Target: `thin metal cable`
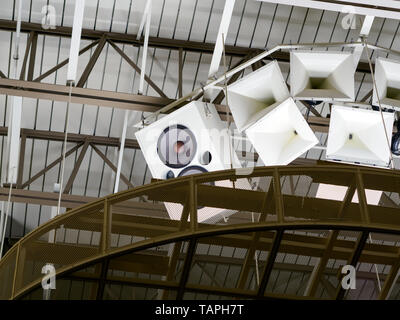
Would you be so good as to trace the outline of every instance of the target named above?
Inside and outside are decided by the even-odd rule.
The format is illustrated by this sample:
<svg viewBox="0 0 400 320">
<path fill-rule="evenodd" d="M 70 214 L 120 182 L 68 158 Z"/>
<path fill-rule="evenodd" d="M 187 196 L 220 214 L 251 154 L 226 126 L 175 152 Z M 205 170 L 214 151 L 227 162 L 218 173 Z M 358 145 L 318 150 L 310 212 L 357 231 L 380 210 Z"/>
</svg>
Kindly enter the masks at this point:
<svg viewBox="0 0 400 320">
<path fill-rule="evenodd" d="M 389 149 L 390 160 L 391 168 L 395 170 L 394 165 L 393 157 L 391 151 L 391 145 L 387 132 L 386 125 L 384 119 L 380 100 L 377 87 L 376 84 L 373 70 L 372 65 L 371 59 L 369 54 L 368 45 L 365 40 L 364 38 L 363 41 L 365 48 L 371 74 L 373 85 L 375 90 L 377 94 L 377 98 L 382 122 L 388 147 Z"/>
<path fill-rule="evenodd" d="M 71 101 L 72 87 L 72 82 L 70 82 L 69 96 L 67 104 L 66 112 L 65 125 L 65 133 L 63 149 L 62 162 L 61 176 L 60 180 L 59 193 L 57 209 L 57 215 L 59 215 L 60 214 L 60 210 L 61 198 L 63 190 L 63 183 L 65 167 L 65 163 L 67 140 L 68 133 L 69 117 L 69 109 Z"/>
<path fill-rule="evenodd" d="M 254 255 L 255 262 L 255 266 L 256 276 L 257 286 L 259 286 L 260 281 L 259 272 L 258 259 L 257 254 L 257 250 L 255 250 Z M 252 212 L 252 220 L 253 224 L 255 222 L 254 219 L 254 212 Z"/>
<path fill-rule="evenodd" d="M 229 145 L 230 163 L 231 169 L 233 169 L 233 165 L 232 160 L 233 162 L 232 155 L 232 141 L 231 132 L 230 128 L 231 120 L 229 113 L 228 93 L 227 88 L 227 79 L 226 74 L 228 70 L 227 71 L 226 60 L 225 47 L 224 34 L 222 33 L 223 62 L 224 64 L 224 86 L 226 103 L 226 107 L 227 125 L 227 131 L 229 139 Z M 235 184 L 233 182 L 234 186 L 235 188 Z"/>
</svg>

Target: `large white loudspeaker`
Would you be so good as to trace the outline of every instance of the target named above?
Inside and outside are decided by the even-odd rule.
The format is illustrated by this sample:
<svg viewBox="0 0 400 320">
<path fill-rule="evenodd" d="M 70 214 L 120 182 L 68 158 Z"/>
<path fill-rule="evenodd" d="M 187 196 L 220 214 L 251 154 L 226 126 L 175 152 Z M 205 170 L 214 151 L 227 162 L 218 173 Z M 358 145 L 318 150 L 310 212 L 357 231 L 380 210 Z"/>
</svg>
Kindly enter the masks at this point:
<svg viewBox="0 0 400 320">
<path fill-rule="evenodd" d="M 323 52 L 313 51 L 292 51 L 290 54 L 290 86 L 291 94 L 294 99 L 305 100 L 330 101 L 354 101 L 355 96 L 354 91 L 354 74 L 353 57 L 351 53 L 341 52 L 331 52 L 327 51 Z"/>
<path fill-rule="evenodd" d="M 372 104 L 378 106 L 380 101 L 382 107 L 391 108 L 395 107 L 398 111 L 400 107 L 400 63 L 393 60 L 381 58 L 377 58 L 375 62 L 375 75 L 376 89 L 374 85 L 373 91 L 373 95 Z"/>
<path fill-rule="evenodd" d="M 241 132 L 253 124 L 267 112 L 268 108 L 272 108 L 280 103 L 289 97 L 289 92 L 286 85 L 277 62 L 274 61 L 245 76 L 239 80 L 228 86 L 228 99 L 229 107 L 232 113 L 238 131 Z"/>
<path fill-rule="evenodd" d="M 326 160 L 338 161 L 373 166 L 377 166 L 388 167 L 390 163 L 390 152 L 382 120 L 380 113 L 375 111 L 334 105 L 332 109 L 328 137 L 326 156 Z M 383 112 L 384 124 L 385 122 L 387 136 L 391 139 L 393 127 L 394 117 L 394 113 Z"/>
<path fill-rule="evenodd" d="M 296 104 L 292 98 L 289 98 L 280 104 L 269 108 L 263 117 L 245 131 L 248 138 L 253 145 L 259 156 L 265 165 L 284 165 L 288 164 L 317 144 L 318 140 L 299 110 Z"/>
<path fill-rule="evenodd" d="M 193 101 L 186 105 L 137 132 L 136 137 L 153 178 L 165 179 L 218 170 L 231 169 L 231 158 L 234 169 L 241 166 L 235 152 L 231 155 L 230 138 L 225 124 L 220 118 L 213 104 L 197 101 Z M 235 211 L 218 208 L 198 207 L 198 222 L 213 223 L 222 218 L 226 218 Z M 182 205 L 174 203 L 165 203 L 170 218 L 176 220 L 180 219 L 182 211 Z M 246 179 L 238 179 L 234 187 L 250 189 L 250 186 Z M 232 182 L 228 181 L 216 181 L 214 185 L 225 187 L 233 187 Z"/>
</svg>

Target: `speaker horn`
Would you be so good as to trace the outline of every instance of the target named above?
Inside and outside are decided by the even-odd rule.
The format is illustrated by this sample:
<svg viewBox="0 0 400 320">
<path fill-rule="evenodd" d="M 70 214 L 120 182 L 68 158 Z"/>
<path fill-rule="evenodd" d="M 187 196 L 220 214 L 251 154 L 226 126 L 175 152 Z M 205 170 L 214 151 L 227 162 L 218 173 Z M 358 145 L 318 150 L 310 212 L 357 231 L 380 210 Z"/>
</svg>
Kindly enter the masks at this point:
<svg viewBox="0 0 400 320">
<path fill-rule="evenodd" d="M 330 101 L 354 101 L 354 76 L 353 57 L 351 53 L 341 52 L 296 51 L 290 52 L 290 86 L 291 94 L 294 99 L 303 100 Z"/>
<path fill-rule="evenodd" d="M 246 134 L 261 158 L 265 165 L 284 165 L 288 164 L 317 144 L 318 140 L 299 110 L 296 104 L 292 98 L 289 98 L 277 106 L 268 108 L 266 114 L 254 124 L 245 131 Z"/>
<path fill-rule="evenodd" d="M 326 155 L 326 160 L 340 161 L 371 166 L 375 166 L 388 167 L 390 163 L 390 150 L 386 136 L 391 139 L 393 130 L 394 114 L 387 112 L 383 112 L 384 121 L 386 129 L 386 134 L 385 133 L 380 113 L 375 111 L 334 105 L 332 109 L 331 117 L 328 136 Z"/>
<path fill-rule="evenodd" d="M 378 106 L 380 101 L 382 107 L 391 109 L 394 108 L 400 108 L 400 63 L 390 59 L 377 58 L 375 62 L 375 75 L 376 89 L 374 85 L 373 91 L 373 95 L 372 104 Z"/>
<path fill-rule="evenodd" d="M 289 97 L 289 92 L 286 84 L 278 64 L 275 60 L 245 76 L 239 80 L 228 86 L 229 107 L 231 111 L 237 128 L 239 132 L 243 131 L 254 123 L 263 116 L 268 108 L 276 106 Z"/>
</svg>

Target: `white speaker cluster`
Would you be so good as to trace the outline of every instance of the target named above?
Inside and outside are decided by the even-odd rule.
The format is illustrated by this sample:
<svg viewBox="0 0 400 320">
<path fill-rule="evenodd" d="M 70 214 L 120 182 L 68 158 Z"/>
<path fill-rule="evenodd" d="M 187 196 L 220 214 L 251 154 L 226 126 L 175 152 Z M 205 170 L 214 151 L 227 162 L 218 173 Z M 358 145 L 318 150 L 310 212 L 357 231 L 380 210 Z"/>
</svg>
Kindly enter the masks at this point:
<svg viewBox="0 0 400 320">
<path fill-rule="evenodd" d="M 318 143 L 318 140 L 302 115 L 294 101 L 291 97 L 277 62 L 274 61 L 247 75 L 228 87 L 229 105 L 238 130 L 245 133 L 265 165 L 286 165 Z"/>
<path fill-rule="evenodd" d="M 305 100 L 313 104 L 323 101 L 333 102 L 330 121 L 326 154 L 326 160 L 371 166 L 389 167 L 390 161 L 390 147 L 387 142 L 392 136 L 394 113 L 383 112 L 383 122 L 379 112 L 338 104 L 355 101 L 354 78 L 355 72 L 353 54 L 348 52 L 318 51 L 305 51 L 298 50 L 290 52 L 290 93 L 276 60 L 243 77 L 227 87 L 229 107 L 239 132 L 244 132 L 265 165 L 270 166 L 288 164 L 318 144 L 318 139 L 299 110 L 296 101 Z M 153 177 L 161 179 L 167 179 L 192 174 L 240 167 L 239 161 L 232 148 L 226 124 L 221 121 L 214 105 L 204 102 L 194 101 L 137 132 L 136 136 Z M 385 108 L 400 108 L 400 64 L 392 60 L 377 58 L 375 72 L 376 87 L 373 92 L 373 104 L 378 104 L 378 99 Z M 232 213 L 224 209 L 214 208 L 198 208 L 199 222 L 214 222 Z M 178 204 L 165 203 L 171 219 L 180 219 L 182 206 Z M 215 182 L 216 186 L 233 187 L 232 183 L 228 181 Z M 240 188 L 251 188 L 246 181 Z"/>
<path fill-rule="evenodd" d="M 238 168 L 240 164 L 235 152 L 231 152 L 230 139 L 227 128 L 226 123 L 222 122 L 214 105 L 198 101 L 194 101 L 167 115 L 136 133 L 136 137 L 153 178 L 166 179 L 211 171 L 231 169 L 231 160 L 233 168 Z M 204 207 L 198 209 L 198 222 L 215 222 L 234 213 L 225 209 Z M 165 203 L 166 207 L 171 219 L 179 220 L 181 216 L 182 206 L 175 203 Z M 228 181 L 217 181 L 214 185 L 224 187 L 232 187 L 232 183 Z M 243 178 L 235 186 L 241 188 L 251 188 L 244 182 Z"/>
</svg>

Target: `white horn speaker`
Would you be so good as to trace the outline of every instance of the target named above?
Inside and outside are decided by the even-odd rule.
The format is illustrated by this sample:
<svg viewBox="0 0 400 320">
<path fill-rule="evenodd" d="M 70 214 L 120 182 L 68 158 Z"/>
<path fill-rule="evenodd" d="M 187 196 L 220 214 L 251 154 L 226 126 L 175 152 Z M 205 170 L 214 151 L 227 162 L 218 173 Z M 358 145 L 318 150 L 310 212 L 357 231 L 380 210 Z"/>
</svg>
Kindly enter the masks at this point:
<svg viewBox="0 0 400 320">
<path fill-rule="evenodd" d="M 136 137 L 153 178 L 166 179 L 211 171 L 231 169 L 231 158 L 233 169 L 241 166 L 235 152 L 230 156 L 231 147 L 229 146 L 230 140 L 226 126 L 221 120 L 213 104 L 198 101 L 194 101 L 167 115 L 136 133 Z M 198 222 L 212 223 L 228 216 L 234 212 L 225 209 L 217 208 L 203 207 L 198 209 Z M 168 212 L 171 219 L 180 220 L 183 205 L 174 203 L 165 203 Z M 235 186 L 241 188 L 251 189 L 246 179 L 239 179 Z M 232 181 L 217 181 L 214 185 L 224 187 L 232 187 Z"/>
<path fill-rule="evenodd" d="M 228 86 L 228 97 L 229 107 L 232 113 L 238 131 L 241 132 L 250 126 L 262 117 L 267 108 L 276 106 L 289 97 L 289 93 L 288 89 L 277 62 L 273 61 Z"/>
<path fill-rule="evenodd" d="M 317 144 L 318 140 L 299 110 L 296 104 L 292 98 L 288 99 L 276 106 L 267 109 L 262 118 L 248 128 L 245 132 L 248 138 L 253 145 L 259 156 L 265 165 L 284 165 L 288 164 Z"/>
<path fill-rule="evenodd" d="M 387 112 L 383 112 L 383 116 L 386 129 L 386 135 L 380 113 L 375 111 L 334 105 L 332 109 L 328 137 L 326 156 L 326 160 L 338 161 L 373 166 L 377 166 L 388 167 L 390 163 L 390 148 L 388 144 L 386 136 L 391 139 L 393 130 L 394 114 Z"/>
<path fill-rule="evenodd" d="M 302 100 L 331 101 L 354 101 L 354 75 L 353 58 L 351 53 L 341 52 L 331 52 L 327 51 L 323 52 L 313 51 L 291 51 L 290 56 L 290 86 L 291 94 L 295 99 Z"/>
<path fill-rule="evenodd" d="M 400 63 L 390 59 L 377 58 L 375 62 L 375 75 L 376 89 L 374 85 L 373 91 L 373 95 L 372 104 L 378 106 L 380 101 L 382 107 L 389 108 L 397 108 L 399 111 L 400 105 Z"/>
</svg>

